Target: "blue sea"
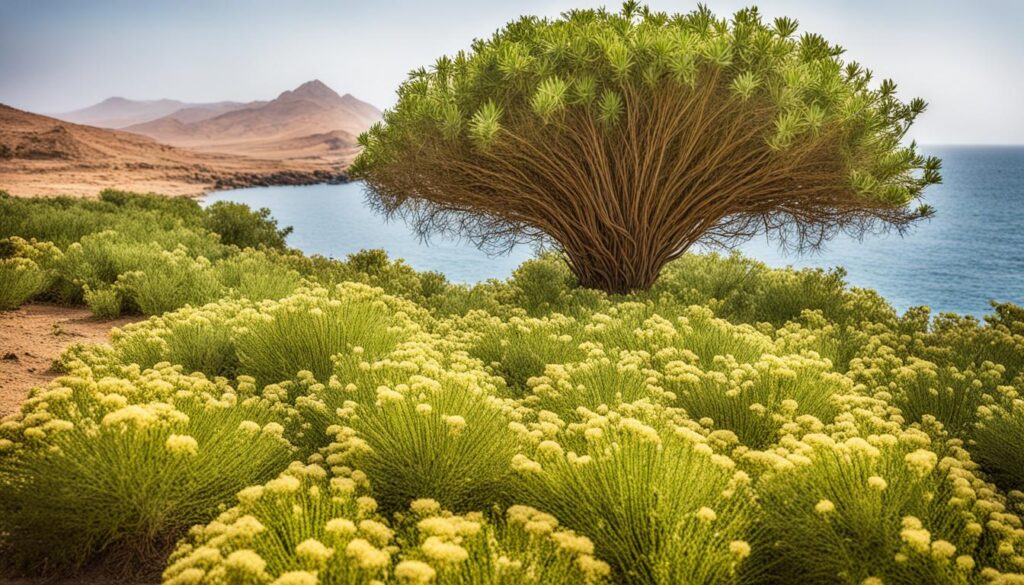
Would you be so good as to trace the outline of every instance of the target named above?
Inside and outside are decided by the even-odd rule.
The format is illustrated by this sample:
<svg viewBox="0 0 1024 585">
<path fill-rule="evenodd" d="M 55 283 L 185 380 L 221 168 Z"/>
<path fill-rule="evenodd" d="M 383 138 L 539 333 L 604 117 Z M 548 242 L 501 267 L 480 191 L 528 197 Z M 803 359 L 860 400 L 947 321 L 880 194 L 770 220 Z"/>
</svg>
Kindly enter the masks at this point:
<svg viewBox="0 0 1024 585">
<path fill-rule="evenodd" d="M 912 306 L 927 305 L 935 311 L 980 315 L 988 312 L 990 299 L 1024 304 L 1024 146 L 936 146 L 923 149 L 942 158 L 944 183 L 928 188 L 924 201 L 936 208 L 936 216 L 902 237 L 894 234 L 866 237 L 862 240 L 840 237 L 830 242 L 823 250 L 811 255 L 785 254 L 770 242 L 755 240 L 740 247 L 741 252 L 774 266 L 815 267 L 844 266 L 851 285 L 876 289 L 901 312 Z M 474 282 L 493 278 L 506 279 L 518 264 L 534 254 L 529 247 L 518 247 L 506 256 L 489 257 L 468 243 L 442 238 L 423 243 L 401 222 L 386 222 L 365 204 L 363 189 L 359 183 L 339 185 L 252 188 L 213 193 L 203 203 L 227 200 L 270 209 L 281 225 L 295 227 L 287 243 L 307 253 L 342 258 L 363 248 L 383 248 L 393 257 L 401 257 L 416 269 L 441 271 L 455 282 Z"/>
</svg>

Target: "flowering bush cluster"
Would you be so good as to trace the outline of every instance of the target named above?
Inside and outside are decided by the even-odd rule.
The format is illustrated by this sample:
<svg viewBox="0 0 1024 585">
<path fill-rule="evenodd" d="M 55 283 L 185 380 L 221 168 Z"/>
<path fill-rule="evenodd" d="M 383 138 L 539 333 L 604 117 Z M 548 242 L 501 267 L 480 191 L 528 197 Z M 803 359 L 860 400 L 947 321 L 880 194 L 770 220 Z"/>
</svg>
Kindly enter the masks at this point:
<svg viewBox="0 0 1024 585">
<path fill-rule="evenodd" d="M 106 366 L 118 375 L 103 375 L 81 361 L 74 361 L 69 374 L 33 394 L 17 413 L 0 422 L 0 536 L 4 565 L 37 570 L 61 569 L 93 560 L 99 551 L 107 552 L 109 560 L 128 565 L 164 554 L 184 527 L 212 518 L 218 507 L 241 488 L 272 476 L 293 457 L 295 449 L 286 436 L 273 402 L 254 393 L 251 384 L 234 387 L 222 378 L 212 380 L 200 374 L 188 375 L 166 362 L 144 371 L 135 366 Z"/>
<path fill-rule="evenodd" d="M 0 193 L 0 310 L 12 309 L 32 299 L 87 305 L 98 317 L 109 318 L 125 313 L 157 315 L 189 305 L 197 306 L 225 297 L 259 300 L 283 298 L 300 287 L 304 278 L 330 287 L 347 280 L 385 287 L 421 301 L 451 286 L 437 273 L 418 274 L 401 261 L 391 262 L 381 250 L 360 252 L 344 262 L 320 258 L 307 258 L 285 248 L 284 239 L 291 228 L 279 229 L 266 208 L 255 212 L 243 205 L 222 202 L 203 209 L 195 200 L 107 191 L 97 200 L 74 198 L 18 199 Z"/>
<path fill-rule="evenodd" d="M 162 572 L 165 583 L 314 584 L 348 583 L 935 584 L 1014 585 L 1024 581 L 1024 309 L 1001 304 L 983 321 L 913 309 L 900 316 L 871 291 L 848 290 L 837 273 L 778 271 L 739 257 L 683 257 L 650 292 L 617 297 L 580 289 L 555 255 L 529 261 L 508 281 L 458 287 L 368 251 L 343 262 L 252 248 L 206 262 L 172 248 L 157 251 L 227 284 L 211 302 L 176 309 L 113 332 L 109 346 L 73 345 L 58 361 L 65 373 L 0 422 L 0 570 L 22 573 L 66 572 L 95 561 Z M 77 248 L 11 238 L 5 256 L 36 265 L 48 291 L 63 287 L 56 261 L 80 254 Z M 80 274 L 142 285 L 117 265 L 117 249 L 100 232 L 93 243 L 112 264 L 89 260 Z"/>
<path fill-rule="evenodd" d="M 609 575 L 609 566 L 593 557 L 594 544 L 587 538 L 560 527 L 555 517 L 523 505 L 509 507 L 504 517 L 491 521 L 478 511 L 456 516 L 431 499 L 417 499 L 390 520 L 379 514 L 376 500 L 368 495 L 366 476 L 358 471 L 330 476 L 321 465 L 293 462 L 280 476 L 264 484 L 250 487 L 238 493 L 238 504 L 218 516 L 212 523 L 193 528 L 171 557 L 163 576 L 167 585 L 196 585 L 204 583 L 273 583 L 278 585 L 328 583 L 378 583 L 386 581 L 406 584 L 509 583 L 531 582 L 561 584 L 604 583 Z"/>
<path fill-rule="evenodd" d="M 27 258 L 16 257 L 0 259 L 0 310 L 16 308 L 42 291 L 46 280 L 46 275 L 35 262 Z"/>
</svg>

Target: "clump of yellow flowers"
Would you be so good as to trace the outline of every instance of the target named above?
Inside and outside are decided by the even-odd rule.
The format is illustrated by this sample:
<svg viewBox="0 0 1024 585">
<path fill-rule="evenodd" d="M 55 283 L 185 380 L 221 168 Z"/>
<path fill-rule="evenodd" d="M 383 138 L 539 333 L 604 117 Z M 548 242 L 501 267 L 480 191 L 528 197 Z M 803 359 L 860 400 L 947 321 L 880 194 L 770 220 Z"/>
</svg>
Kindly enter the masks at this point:
<svg viewBox="0 0 1024 585">
<path fill-rule="evenodd" d="M 703 282 L 672 269 L 653 292 L 613 298 L 571 287 L 553 295 L 547 283 L 526 283 L 530 275 L 559 274 L 550 255 L 511 280 L 406 297 L 361 282 L 305 283 L 272 301 L 234 296 L 161 315 L 114 332 L 109 346 L 74 346 L 59 360 L 65 372 L 0 424 L 0 568 L 43 573 L 105 559 L 162 564 L 166 584 L 503 584 L 540 583 L 735 584 L 805 583 L 1010 585 L 1024 580 L 1024 448 L 1024 317 L 1005 308 L 987 324 L 913 310 L 900 317 L 872 293 L 844 290 L 837 301 L 813 293 L 826 274 L 758 272 L 734 259 L 701 262 L 709 278 L 758 284 L 757 302 L 731 294 L 692 303 Z"/>
</svg>

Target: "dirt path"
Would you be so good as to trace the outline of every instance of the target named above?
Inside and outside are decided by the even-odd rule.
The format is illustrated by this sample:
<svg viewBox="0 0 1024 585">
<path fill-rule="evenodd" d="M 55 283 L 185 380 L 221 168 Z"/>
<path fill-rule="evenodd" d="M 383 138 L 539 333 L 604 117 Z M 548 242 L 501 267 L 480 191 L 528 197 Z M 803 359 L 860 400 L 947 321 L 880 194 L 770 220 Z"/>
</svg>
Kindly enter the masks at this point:
<svg viewBox="0 0 1024 585">
<path fill-rule="evenodd" d="M 30 304 L 13 311 L 0 312 L 0 417 L 13 412 L 33 387 L 44 384 L 58 375 L 50 371 L 52 361 L 72 342 L 106 343 L 111 328 L 143 319 L 137 316 L 107 321 L 95 320 L 87 309 L 38 304 Z M 128 579 L 109 576 L 100 568 L 86 570 L 75 576 L 53 579 L 0 577 L 0 585 L 153 585 L 159 583 L 159 576 Z"/>
<path fill-rule="evenodd" d="M 95 320 L 87 309 L 40 304 L 29 304 L 12 311 L 0 312 L 0 417 L 13 412 L 33 387 L 44 384 L 58 375 L 50 370 L 52 362 L 71 343 L 79 342 L 104 343 L 111 328 L 139 320 L 139 316 L 106 321 Z"/>
</svg>

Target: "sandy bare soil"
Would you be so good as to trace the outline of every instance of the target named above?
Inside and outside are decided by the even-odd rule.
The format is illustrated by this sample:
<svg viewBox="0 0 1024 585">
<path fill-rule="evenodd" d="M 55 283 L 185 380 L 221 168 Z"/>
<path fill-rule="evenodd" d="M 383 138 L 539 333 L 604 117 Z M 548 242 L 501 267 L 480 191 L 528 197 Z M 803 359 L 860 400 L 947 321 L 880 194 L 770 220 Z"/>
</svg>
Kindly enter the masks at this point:
<svg viewBox="0 0 1024 585">
<path fill-rule="evenodd" d="M 0 312 L 0 417 L 13 412 L 33 387 L 44 384 L 58 376 L 51 369 L 52 362 L 69 345 L 76 342 L 105 343 L 111 328 L 139 320 L 138 316 L 105 321 L 95 320 L 87 309 L 40 304 L 29 304 L 12 311 Z"/>
</svg>

